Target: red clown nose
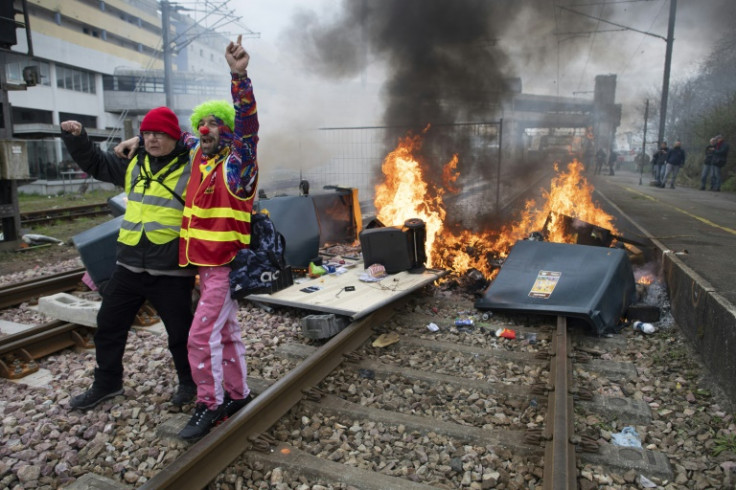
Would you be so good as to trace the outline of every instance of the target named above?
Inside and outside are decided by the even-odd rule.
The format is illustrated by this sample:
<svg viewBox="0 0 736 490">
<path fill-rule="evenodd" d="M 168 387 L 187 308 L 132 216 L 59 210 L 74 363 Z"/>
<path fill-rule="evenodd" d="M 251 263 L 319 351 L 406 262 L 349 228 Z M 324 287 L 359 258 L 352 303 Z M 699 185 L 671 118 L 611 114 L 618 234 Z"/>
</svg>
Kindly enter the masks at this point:
<svg viewBox="0 0 736 490">
<path fill-rule="evenodd" d="M 203 126 L 203 127 L 199 129 L 199 134 L 203 136 L 209 134 L 210 131 L 208 127 L 207 126 Z"/>
</svg>

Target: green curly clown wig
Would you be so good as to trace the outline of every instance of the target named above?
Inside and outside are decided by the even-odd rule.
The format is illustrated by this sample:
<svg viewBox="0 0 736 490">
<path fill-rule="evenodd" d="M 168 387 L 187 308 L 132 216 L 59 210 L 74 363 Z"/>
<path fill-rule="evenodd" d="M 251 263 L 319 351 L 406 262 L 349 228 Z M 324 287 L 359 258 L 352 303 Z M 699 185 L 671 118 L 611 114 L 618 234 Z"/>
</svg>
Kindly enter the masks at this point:
<svg viewBox="0 0 736 490">
<path fill-rule="evenodd" d="M 226 126 L 232 131 L 234 127 L 235 111 L 232 103 L 224 100 L 212 100 L 203 103 L 196 107 L 194 109 L 190 119 L 191 126 L 194 133 L 199 136 L 198 126 L 200 121 L 207 116 L 212 115 L 223 121 Z"/>
</svg>

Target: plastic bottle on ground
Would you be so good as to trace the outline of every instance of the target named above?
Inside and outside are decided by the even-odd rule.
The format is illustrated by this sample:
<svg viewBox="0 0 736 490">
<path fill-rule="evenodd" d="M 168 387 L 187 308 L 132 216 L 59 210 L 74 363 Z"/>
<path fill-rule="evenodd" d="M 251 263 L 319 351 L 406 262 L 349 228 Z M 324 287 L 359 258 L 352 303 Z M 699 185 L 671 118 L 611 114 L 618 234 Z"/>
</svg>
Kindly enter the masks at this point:
<svg viewBox="0 0 736 490">
<path fill-rule="evenodd" d="M 656 332 L 656 328 L 650 323 L 647 323 L 639 321 L 635 321 L 632 326 L 634 330 L 641 331 L 642 333 L 651 334 L 655 332 Z"/>
</svg>

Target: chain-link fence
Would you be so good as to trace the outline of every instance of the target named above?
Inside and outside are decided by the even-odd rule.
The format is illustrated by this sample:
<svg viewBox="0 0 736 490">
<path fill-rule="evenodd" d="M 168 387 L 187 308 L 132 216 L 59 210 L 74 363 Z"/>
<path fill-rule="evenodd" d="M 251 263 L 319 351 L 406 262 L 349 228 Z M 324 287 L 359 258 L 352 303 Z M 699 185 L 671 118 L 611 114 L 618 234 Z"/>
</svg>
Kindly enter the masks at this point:
<svg viewBox="0 0 736 490">
<path fill-rule="evenodd" d="M 375 186 L 384 180 L 381 170 L 382 163 L 389 153 L 397 147 L 400 139 L 411 133 L 420 133 L 422 128 L 372 126 L 368 127 L 345 127 L 323 128 L 310 133 L 306 139 L 310 141 L 311 147 L 321 149 L 322 164 L 306 165 L 302 168 L 264 170 L 259 186 L 269 197 L 280 193 L 291 194 L 298 192 L 300 181 L 305 180 L 309 182 L 310 192 L 321 192 L 325 186 L 357 188 L 363 212 L 374 212 L 373 203 Z M 478 185 L 479 179 L 488 183 L 496 180 L 500 159 L 498 141 L 500 122 L 483 122 L 440 125 L 433 126 L 431 134 L 427 138 L 430 147 L 424 151 L 425 159 L 431 160 L 429 168 L 436 168 L 439 173 L 443 165 L 447 163 L 454 154 L 458 154 L 463 175 L 467 176 L 466 185 Z"/>
</svg>

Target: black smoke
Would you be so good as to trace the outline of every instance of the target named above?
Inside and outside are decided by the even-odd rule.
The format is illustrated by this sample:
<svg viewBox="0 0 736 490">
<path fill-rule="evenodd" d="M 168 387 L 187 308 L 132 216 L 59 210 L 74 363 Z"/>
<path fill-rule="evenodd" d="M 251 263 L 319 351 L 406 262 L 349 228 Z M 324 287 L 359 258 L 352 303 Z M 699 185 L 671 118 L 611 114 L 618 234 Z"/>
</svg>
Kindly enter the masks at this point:
<svg viewBox="0 0 736 490">
<path fill-rule="evenodd" d="M 382 91 L 385 102 L 383 124 L 392 129 L 386 141 L 387 149 L 395 148 L 397 137 L 409 131 L 416 133 L 430 126 L 424 137 L 423 156 L 426 164 L 444 164 L 456 153 L 469 157 L 472 153 L 472 137 L 459 123 L 496 121 L 499 113 L 498 108 L 502 98 L 508 95 L 509 83 L 502 70 L 507 63 L 506 56 L 498 46 L 499 27 L 505 14 L 500 7 L 512 5 L 509 1 L 496 2 L 485 0 L 455 0 L 451 2 L 429 0 L 345 0 L 338 18 L 325 22 L 314 12 L 302 12 L 295 21 L 289 35 L 302 52 L 306 66 L 322 76 L 339 78 L 359 76 L 370 58 L 382 60 L 390 72 Z"/>
<path fill-rule="evenodd" d="M 638 88 L 660 85 L 664 44 L 648 48 L 654 38 L 620 29 L 595 18 L 604 19 L 665 35 L 669 0 L 656 0 L 638 3 L 614 2 L 549 2 L 545 0 L 344 0 L 337 16 L 328 18 L 323 12 L 302 12 L 294 21 L 287 35 L 291 48 L 303 58 L 305 70 L 334 80 L 359 77 L 373 60 L 380 60 L 389 70 L 382 92 L 384 99 L 383 125 L 391 129 L 385 142 L 386 153 L 395 147 L 399 137 L 410 131 L 419 132 L 429 124 L 420 160 L 426 168 L 438 169 L 428 175 L 439 180 L 439 167 L 457 153 L 461 175 L 494 182 L 497 168 L 497 122 L 502 116 L 504 103 L 510 100 L 515 90 L 524 89 L 515 69 L 523 70 L 525 78 L 547 87 L 545 92 L 570 97 L 572 90 L 591 90 L 596 75 L 631 70 L 640 52 L 653 53 L 647 63 L 657 67 L 654 76 L 640 79 Z M 705 3 L 680 1 L 675 49 L 715 36 L 733 14 L 732 0 L 715 0 Z M 514 174 L 500 188 L 523 185 L 523 180 L 531 175 L 520 161 L 503 161 L 503 169 L 513 168 Z M 473 134 L 472 127 L 463 123 L 487 122 L 490 131 Z M 518 137 L 513 128 L 504 127 L 504 142 Z M 616 101 L 630 101 L 639 95 L 618 92 Z M 624 46 L 633 40 L 642 46 L 638 52 Z M 573 80 L 574 87 L 558 87 L 561 79 Z M 589 16 L 580 15 L 558 7 L 566 5 Z M 674 65 L 673 78 L 679 73 Z"/>
</svg>

